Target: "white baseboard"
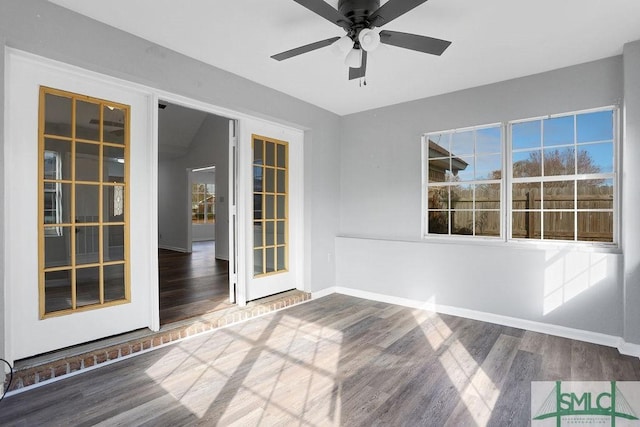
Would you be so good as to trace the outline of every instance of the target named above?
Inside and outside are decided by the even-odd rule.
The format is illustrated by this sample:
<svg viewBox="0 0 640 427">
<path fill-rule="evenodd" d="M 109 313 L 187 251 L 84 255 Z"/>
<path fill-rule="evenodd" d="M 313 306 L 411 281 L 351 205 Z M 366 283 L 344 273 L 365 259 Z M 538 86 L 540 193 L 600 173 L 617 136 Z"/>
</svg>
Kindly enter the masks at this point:
<svg viewBox="0 0 640 427">
<path fill-rule="evenodd" d="M 360 298 L 440 313 L 522 329 L 601 345 L 617 348 L 621 354 L 640 357 L 640 345 L 626 342 L 620 337 L 572 328 L 501 315 L 439 304 L 427 301 L 422 301 L 392 296 L 344 287 L 337 286 L 328 288 L 312 293 L 312 298 L 318 298 L 336 293 L 352 296 Z"/>
<path fill-rule="evenodd" d="M 177 247 L 166 245 L 159 244 L 158 247 L 158 248 L 163 249 L 180 252 L 184 253 L 188 253 L 188 251 L 184 248 Z"/>
</svg>

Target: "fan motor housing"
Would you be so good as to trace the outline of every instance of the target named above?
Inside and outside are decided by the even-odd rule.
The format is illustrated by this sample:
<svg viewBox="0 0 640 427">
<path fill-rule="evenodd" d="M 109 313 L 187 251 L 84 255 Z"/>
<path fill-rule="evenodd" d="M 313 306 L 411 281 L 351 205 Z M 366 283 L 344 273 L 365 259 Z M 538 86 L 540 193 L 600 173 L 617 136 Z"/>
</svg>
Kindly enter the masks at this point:
<svg viewBox="0 0 640 427">
<path fill-rule="evenodd" d="M 380 0 L 339 0 L 338 9 L 340 13 L 351 20 L 355 24 L 365 24 L 369 16 L 380 7 Z"/>
</svg>

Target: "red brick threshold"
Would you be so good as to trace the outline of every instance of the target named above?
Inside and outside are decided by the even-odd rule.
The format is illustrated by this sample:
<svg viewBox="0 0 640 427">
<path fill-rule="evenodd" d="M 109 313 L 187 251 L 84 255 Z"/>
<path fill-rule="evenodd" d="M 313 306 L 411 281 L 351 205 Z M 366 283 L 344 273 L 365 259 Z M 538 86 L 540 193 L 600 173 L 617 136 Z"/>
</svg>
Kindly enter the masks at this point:
<svg viewBox="0 0 640 427">
<path fill-rule="evenodd" d="M 41 356 L 15 362 L 12 384 L 7 396 L 69 376 L 126 358 L 152 350 L 170 343 L 282 309 L 311 299 L 311 294 L 296 290 L 286 292 L 251 302 L 244 307 L 235 307 L 213 312 L 187 320 L 165 325 L 157 332 L 146 330 L 137 331 L 97 342 L 78 346 Z M 4 383 L 9 380 L 8 374 Z"/>
</svg>

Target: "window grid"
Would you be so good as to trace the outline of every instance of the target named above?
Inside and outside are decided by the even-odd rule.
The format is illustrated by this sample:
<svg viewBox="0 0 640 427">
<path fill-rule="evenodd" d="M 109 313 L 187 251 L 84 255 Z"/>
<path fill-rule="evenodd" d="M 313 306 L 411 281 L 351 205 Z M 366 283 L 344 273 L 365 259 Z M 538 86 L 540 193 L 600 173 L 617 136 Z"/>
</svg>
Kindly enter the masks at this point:
<svg viewBox="0 0 640 427">
<path fill-rule="evenodd" d="M 40 149 L 39 174 L 40 178 L 39 215 L 39 271 L 40 318 L 44 318 L 88 310 L 130 301 L 127 224 L 128 220 L 127 184 L 128 180 L 129 106 L 41 86 L 40 93 L 39 143 Z M 45 189 L 52 186 L 59 190 L 59 208 L 55 220 L 45 216 Z M 47 175 L 44 158 L 52 155 L 44 153 L 55 153 L 58 163 L 55 176 Z M 115 170 L 112 164 L 120 164 Z"/>
<path fill-rule="evenodd" d="M 260 277 L 288 271 L 288 142 L 252 134 L 253 159 L 254 203 L 254 277 Z"/>
</svg>

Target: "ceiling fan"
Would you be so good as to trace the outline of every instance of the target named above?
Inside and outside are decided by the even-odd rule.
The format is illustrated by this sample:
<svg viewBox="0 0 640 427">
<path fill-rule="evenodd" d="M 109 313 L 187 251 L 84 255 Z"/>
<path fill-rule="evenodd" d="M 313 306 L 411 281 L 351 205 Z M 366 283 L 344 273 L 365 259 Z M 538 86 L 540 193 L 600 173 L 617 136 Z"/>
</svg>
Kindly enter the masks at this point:
<svg viewBox="0 0 640 427">
<path fill-rule="evenodd" d="M 345 64 L 349 66 L 349 80 L 365 77 L 366 72 L 367 52 L 372 52 L 380 43 L 440 56 L 452 42 L 448 41 L 414 34 L 385 30 L 380 31 L 377 29 L 427 1 L 428 0 L 390 0 L 380 7 L 380 0 L 339 0 L 337 10 L 322 0 L 293 0 L 296 2 L 345 30 L 347 34 L 342 37 L 334 37 L 302 46 L 270 56 L 274 59 L 280 61 L 327 46 L 332 45 L 336 51 L 346 53 Z"/>
</svg>

